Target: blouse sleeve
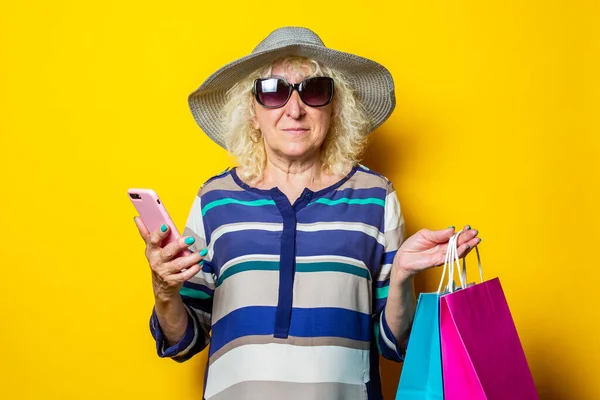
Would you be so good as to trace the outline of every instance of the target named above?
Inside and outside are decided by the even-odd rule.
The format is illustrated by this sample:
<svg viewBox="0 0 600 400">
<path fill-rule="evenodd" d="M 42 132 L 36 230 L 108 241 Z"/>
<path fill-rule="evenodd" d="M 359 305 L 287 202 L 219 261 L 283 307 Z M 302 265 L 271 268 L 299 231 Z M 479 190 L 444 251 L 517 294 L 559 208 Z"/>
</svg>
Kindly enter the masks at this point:
<svg viewBox="0 0 600 400">
<path fill-rule="evenodd" d="M 166 342 L 161 329 L 154 308 L 150 320 L 150 330 L 156 342 L 157 353 L 159 357 L 169 357 L 178 362 L 184 362 L 207 347 L 210 340 L 210 335 L 212 308 L 215 285 L 215 276 L 209 261 L 205 260 L 200 271 L 193 277 L 184 283 L 180 291 L 181 297 L 188 315 L 188 322 L 184 336 L 178 343 L 166 348 Z M 198 252 L 207 247 L 205 231 L 203 222 L 200 192 L 194 200 L 182 235 L 194 237 L 195 243 L 189 247 L 193 252 Z"/>
<path fill-rule="evenodd" d="M 385 307 L 387 300 L 393 259 L 397 251 L 404 240 L 405 234 L 405 225 L 399 202 L 392 184 L 388 182 L 387 192 L 385 201 L 384 222 L 384 239 L 385 246 L 378 274 L 374 277 L 374 318 L 375 340 L 380 353 L 384 358 L 398 362 L 403 362 L 405 350 L 401 349 L 386 321 L 385 314 Z"/>
</svg>

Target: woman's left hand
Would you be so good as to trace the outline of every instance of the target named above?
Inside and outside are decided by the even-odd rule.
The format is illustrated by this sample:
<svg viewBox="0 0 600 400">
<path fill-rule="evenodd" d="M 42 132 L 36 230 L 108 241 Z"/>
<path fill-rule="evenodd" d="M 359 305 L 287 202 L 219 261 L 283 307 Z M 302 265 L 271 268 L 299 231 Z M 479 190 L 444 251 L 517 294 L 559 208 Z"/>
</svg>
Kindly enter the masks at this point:
<svg viewBox="0 0 600 400">
<path fill-rule="evenodd" d="M 439 266 L 444 264 L 449 239 L 455 234 L 454 226 L 447 229 L 434 231 L 426 229 L 422 229 L 404 241 L 394 258 L 391 280 L 404 281 L 421 271 L 433 267 Z M 480 243 L 481 239 L 477 237 L 478 231 L 468 225 L 463 229 L 464 231 L 458 238 L 457 248 L 459 258 L 466 256 L 472 249 Z"/>
</svg>

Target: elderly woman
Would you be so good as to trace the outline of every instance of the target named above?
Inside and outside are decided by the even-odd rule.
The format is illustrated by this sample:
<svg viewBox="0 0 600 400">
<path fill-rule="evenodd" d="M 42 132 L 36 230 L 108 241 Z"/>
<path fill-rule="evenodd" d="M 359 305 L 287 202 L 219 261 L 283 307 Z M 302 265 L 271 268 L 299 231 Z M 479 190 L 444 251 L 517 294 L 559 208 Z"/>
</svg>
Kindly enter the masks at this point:
<svg viewBox="0 0 600 400">
<path fill-rule="evenodd" d="M 194 118 L 207 135 L 238 158 L 238 166 L 206 181 L 194 199 L 183 236 L 178 242 L 162 246 L 167 227 L 151 232 L 136 218 L 152 272 L 155 304 L 150 323 L 159 356 L 185 362 L 210 344 L 204 394 L 206 400 L 382 399 L 378 363 L 379 356 L 401 362 L 415 308 L 414 274 L 443 263 L 449 238 L 455 233 L 453 227 L 438 231 L 422 230 L 404 241 L 404 221 L 395 191 L 389 180 L 358 163 L 368 134 L 388 118 L 394 107 L 394 85 L 388 70 L 371 60 L 327 48 L 315 33 L 305 28 L 281 28 L 273 32 L 248 56 L 222 67 L 190 95 L 189 102 Z M 464 256 L 480 241 L 475 230 L 467 227 L 459 242 L 459 255 Z M 194 253 L 181 256 L 181 250 L 188 248 Z M 206 168 L 200 157 L 197 168 Z"/>
</svg>

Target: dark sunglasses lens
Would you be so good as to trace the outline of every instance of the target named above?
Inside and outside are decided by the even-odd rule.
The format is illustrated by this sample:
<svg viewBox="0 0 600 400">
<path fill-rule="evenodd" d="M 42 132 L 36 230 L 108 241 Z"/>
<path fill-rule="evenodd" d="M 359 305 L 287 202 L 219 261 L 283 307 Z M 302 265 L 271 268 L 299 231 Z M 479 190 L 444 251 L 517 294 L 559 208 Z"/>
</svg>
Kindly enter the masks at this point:
<svg viewBox="0 0 600 400">
<path fill-rule="evenodd" d="M 333 91 L 332 79 L 325 77 L 318 77 L 314 78 L 308 79 L 304 82 L 302 89 L 301 98 L 307 105 L 316 107 L 326 105 L 331 99 Z"/>
<path fill-rule="evenodd" d="M 278 107 L 285 103 L 289 94 L 289 87 L 282 79 L 267 79 L 258 81 L 256 90 L 257 92 L 259 102 L 266 107 Z"/>
</svg>

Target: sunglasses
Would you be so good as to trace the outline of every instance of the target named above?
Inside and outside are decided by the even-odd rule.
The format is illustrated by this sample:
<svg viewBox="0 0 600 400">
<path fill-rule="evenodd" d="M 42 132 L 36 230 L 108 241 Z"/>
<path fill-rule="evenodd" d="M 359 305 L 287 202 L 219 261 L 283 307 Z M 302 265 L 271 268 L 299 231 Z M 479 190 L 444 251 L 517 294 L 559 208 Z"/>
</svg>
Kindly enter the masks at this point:
<svg viewBox="0 0 600 400">
<path fill-rule="evenodd" d="M 293 90 L 297 90 L 300 98 L 306 105 L 313 107 L 322 107 L 328 104 L 332 101 L 334 92 L 334 82 L 332 78 L 328 77 L 318 77 L 308 78 L 299 83 L 293 84 L 288 83 L 282 78 L 272 78 L 255 79 L 253 93 L 258 103 L 263 107 L 272 109 L 284 106 L 288 101 L 292 94 Z"/>
</svg>

